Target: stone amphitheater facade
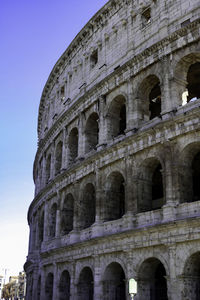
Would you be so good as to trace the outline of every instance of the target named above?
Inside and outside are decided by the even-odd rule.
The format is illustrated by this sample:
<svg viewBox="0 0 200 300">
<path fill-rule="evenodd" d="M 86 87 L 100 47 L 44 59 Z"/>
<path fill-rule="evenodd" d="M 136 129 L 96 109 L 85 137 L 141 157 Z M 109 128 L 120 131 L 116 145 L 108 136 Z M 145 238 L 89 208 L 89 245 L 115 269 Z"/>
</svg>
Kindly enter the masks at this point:
<svg viewBox="0 0 200 300">
<path fill-rule="evenodd" d="M 54 67 L 43 90 L 39 109 L 38 126 L 38 147 L 34 164 L 35 197 L 30 206 L 28 216 L 30 231 L 29 253 L 25 265 L 27 276 L 27 300 L 122 300 L 129 299 L 128 284 L 130 278 L 134 278 L 138 285 L 137 300 L 200 300 L 200 41 L 200 9 L 198 0 L 111 0 L 91 19 L 75 38 Z"/>
</svg>

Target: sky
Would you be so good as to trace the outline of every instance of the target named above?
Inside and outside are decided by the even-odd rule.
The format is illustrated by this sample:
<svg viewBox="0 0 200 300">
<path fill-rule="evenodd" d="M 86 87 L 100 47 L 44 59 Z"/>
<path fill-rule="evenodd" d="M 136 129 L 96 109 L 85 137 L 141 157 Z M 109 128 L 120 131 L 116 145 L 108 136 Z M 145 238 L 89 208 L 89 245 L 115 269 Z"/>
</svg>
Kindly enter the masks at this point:
<svg viewBox="0 0 200 300">
<path fill-rule="evenodd" d="M 95 13 L 105 4 L 108 0 L 0 0 L 0 114 L 0 206 L 0 274 L 4 275 L 7 268 L 7 275 L 14 275 L 22 271 L 28 251 L 28 239 L 29 231 L 27 221 L 27 214 L 28 208 L 34 196 L 34 186 L 32 176 L 33 161 L 37 148 L 37 117 L 40 99 L 43 88 L 54 65 L 76 35 Z"/>
</svg>

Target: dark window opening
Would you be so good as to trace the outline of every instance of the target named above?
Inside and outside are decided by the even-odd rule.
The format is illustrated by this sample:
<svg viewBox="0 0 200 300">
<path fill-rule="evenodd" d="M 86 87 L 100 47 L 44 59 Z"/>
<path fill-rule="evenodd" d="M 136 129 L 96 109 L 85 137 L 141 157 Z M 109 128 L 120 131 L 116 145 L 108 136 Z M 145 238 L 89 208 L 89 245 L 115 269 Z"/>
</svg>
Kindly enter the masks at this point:
<svg viewBox="0 0 200 300">
<path fill-rule="evenodd" d="M 91 67 L 91 68 L 95 68 L 94 67 L 98 62 L 98 50 L 95 50 L 90 57 Z"/>
<path fill-rule="evenodd" d="M 160 262 L 155 271 L 155 282 L 153 287 L 151 290 L 151 300 L 168 300 L 167 291 L 167 287 L 166 276 L 166 272 L 164 266 Z"/>
<path fill-rule="evenodd" d="M 195 156 L 192 163 L 192 169 L 193 185 L 193 201 L 195 201 L 200 200 L 200 152 L 195 155 Z"/>
<path fill-rule="evenodd" d="M 39 224 L 39 241 L 42 242 L 43 242 L 44 234 L 44 212 L 43 212 L 40 219 Z"/>
<path fill-rule="evenodd" d="M 163 189 L 162 174 L 161 170 L 162 170 L 161 164 L 159 164 L 156 168 L 153 174 L 152 179 L 152 203 L 153 209 L 157 209 L 162 207 L 163 199 Z"/>
<path fill-rule="evenodd" d="M 68 272 L 69 271 L 63 271 L 61 276 L 58 289 L 59 289 L 59 300 L 69 300 L 70 298 L 70 276 Z"/>
<path fill-rule="evenodd" d="M 150 120 L 156 117 L 159 117 L 161 113 L 161 94 L 160 85 L 158 82 L 152 89 L 149 95 L 149 106 L 150 116 Z"/>
<path fill-rule="evenodd" d="M 122 106 L 120 110 L 120 115 L 119 130 L 119 134 L 124 134 L 126 129 L 126 106 L 125 104 L 123 105 Z"/>
<path fill-rule="evenodd" d="M 63 235 L 67 234 L 71 231 L 73 230 L 73 226 L 74 210 L 74 199 L 72 195 L 70 194 L 68 194 L 65 199 L 64 201 L 63 208 L 61 214 L 61 234 Z"/>
<path fill-rule="evenodd" d="M 62 153 L 63 143 L 61 142 L 59 142 L 56 148 L 56 154 L 55 169 L 55 175 L 59 174 L 62 166 Z"/>
<path fill-rule="evenodd" d="M 49 218 L 50 216 L 49 223 L 50 221 L 49 228 L 49 236 L 53 238 L 54 236 L 55 238 L 56 230 L 56 219 L 57 209 L 57 205 L 55 204 L 53 204 L 50 211 L 50 215 Z"/>
<path fill-rule="evenodd" d="M 145 8 L 142 13 L 142 21 L 144 26 L 148 24 L 150 24 L 151 20 L 151 8 L 149 7 L 147 8 Z"/>
<path fill-rule="evenodd" d="M 69 136 L 68 146 L 69 150 L 69 164 L 73 163 L 77 157 L 78 155 L 78 132 L 77 128 L 73 128 Z"/>
<path fill-rule="evenodd" d="M 91 270 L 89 267 L 85 267 L 81 272 L 78 285 L 78 300 L 93 300 L 94 288 L 94 284 L 93 275 Z"/>
<path fill-rule="evenodd" d="M 81 204 L 81 212 L 80 225 L 81 229 L 84 229 L 89 227 L 95 222 L 96 210 L 96 198 L 95 189 L 93 185 L 94 184 L 88 183 L 85 187 L 83 193 L 83 200 Z"/>
<path fill-rule="evenodd" d="M 54 278 L 52 273 L 49 273 L 46 280 L 45 287 L 45 299 L 48 300 L 52 300 L 53 298 L 53 284 Z"/>
<path fill-rule="evenodd" d="M 96 149 L 97 143 L 98 145 L 99 133 L 99 126 L 98 122 L 99 116 L 95 113 L 93 113 L 88 119 L 87 124 L 86 122 L 86 126 L 85 133 L 86 137 L 85 152 L 87 153 L 94 149 Z"/>
<path fill-rule="evenodd" d="M 62 86 L 60 92 L 61 100 L 64 100 L 65 98 L 65 86 Z"/>
<path fill-rule="evenodd" d="M 194 101 L 198 99 L 200 99 L 200 62 L 198 62 L 196 63 L 191 65 L 188 71 L 187 78 L 188 85 L 187 86 L 188 93 L 187 102 Z"/>
</svg>

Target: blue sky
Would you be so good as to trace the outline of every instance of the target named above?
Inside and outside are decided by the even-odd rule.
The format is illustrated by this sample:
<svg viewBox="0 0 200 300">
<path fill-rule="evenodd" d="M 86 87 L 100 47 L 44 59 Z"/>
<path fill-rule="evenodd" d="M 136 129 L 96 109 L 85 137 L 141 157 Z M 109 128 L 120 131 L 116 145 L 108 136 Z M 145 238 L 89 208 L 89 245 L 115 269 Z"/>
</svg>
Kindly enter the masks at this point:
<svg viewBox="0 0 200 300">
<path fill-rule="evenodd" d="M 105 4 L 108 0 L 0 0 L 0 86 L 1 90 L 0 97 L 1 110 L 0 127 L 0 198 L 0 274 L 4 274 L 2 269 L 8 268 L 10 274 L 15 274 L 22 270 L 28 250 L 28 228 L 26 218 L 28 208 L 33 198 L 34 188 L 32 177 L 32 167 L 37 145 L 37 114 L 42 90 L 50 72 L 56 62 L 75 36 L 93 15 Z"/>
</svg>

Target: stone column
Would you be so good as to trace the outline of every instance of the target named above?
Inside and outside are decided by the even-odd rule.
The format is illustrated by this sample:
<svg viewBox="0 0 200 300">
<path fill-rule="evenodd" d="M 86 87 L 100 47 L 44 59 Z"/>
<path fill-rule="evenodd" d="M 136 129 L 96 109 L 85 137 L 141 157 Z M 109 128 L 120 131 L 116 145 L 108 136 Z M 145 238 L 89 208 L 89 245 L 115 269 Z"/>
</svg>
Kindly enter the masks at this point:
<svg viewBox="0 0 200 300">
<path fill-rule="evenodd" d="M 50 172 L 50 176 L 49 180 L 52 180 L 54 178 L 55 172 L 55 142 L 53 142 L 51 154 L 51 163 Z"/>
<path fill-rule="evenodd" d="M 101 149 L 101 148 L 107 144 L 106 139 L 106 130 L 105 113 L 105 103 L 106 99 L 103 95 L 99 97 L 99 141 L 97 147 Z"/>
<path fill-rule="evenodd" d="M 48 226 L 49 228 L 48 219 L 48 204 L 49 203 L 45 202 L 44 209 L 44 236 L 43 238 L 44 242 L 48 240 L 48 232 L 49 234 Z"/>
<path fill-rule="evenodd" d="M 58 268 L 55 262 L 54 266 L 54 270 L 53 275 L 54 275 L 53 288 L 53 296 L 52 298 L 56 300 L 57 298 L 58 300 L 58 286 L 59 282 L 58 275 Z"/>
<path fill-rule="evenodd" d="M 103 298 L 103 291 L 101 279 L 101 274 L 102 276 L 101 272 L 100 263 L 100 259 L 97 255 L 96 257 L 94 257 L 95 262 L 94 275 L 94 294 L 93 299 L 98 300 L 102 300 Z"/>
<path fill-rule="evenodd" d="M 39 277 L 38 276 L 38 268 L 34 268 L 33 275 L 33 284 L 32 299 L 35 300 L 33 299 L 38 299 L 38 281 Z"/>
<path fill-rule="evenodd" d="M 60 209 L 57 209 L 56 214 L 56 226 L 55 237 L 59 237 L 60 235 L 60 225 L 61 219 L 60 221 L 61 217 L 61 213 Z"/>
<path fill-rule="evenodd" d="M 45 273 L 44 268 L 42 268 L 41 271 L 41 287 L 40 300 L 46 300 L 45 289 L 46 274 Z"/>
<path fill-rule="evenodd" d="M 164 177 L 163 188 L 165 191 L 165 198 L 166 202 L 164 206 L 163 207 L 163 220 L 166 221 L 174 220 L 176 216 L 176 207 L 177 203 L 174 198 L 173 181 L 172 163 L 173 151 L 173 143 L 169 143 L 163 146 L 163 152 L 165 156 L 165 172 L 163 173 Z"/>
<path fill-rule="evenodd" d="M 63 130 L 63 143 L 62 158 L 62 168 L 63 170 L 67 169 L 67 130 L 66 126 Z"/>
<path fill-rule="evenodd" d="M 78 137 L 78 159 L 82 159 L 84 156 L 84 137 L 85 139 L 84 134 L 84 126 L 85 128 L 84 124 L 85 126 L 84 117 L 84 113 L 80 113 L 79 116 L 79 120 Z"/>
<path fill-rule="evenodd" d="M 126 124 L 127 122 L 126 132 L 130 132 L 129 131 L 134 129 L 134 128 L 138 127 L 138 112 L 135 106 L 136 106 L 136 104 L 134 100 L 134 95 L 132 89 L 132 80 L 129 80 L 128 83 L 128 97 L 126 105 L 126 117 L 127 119 Z"/>
</svg>

